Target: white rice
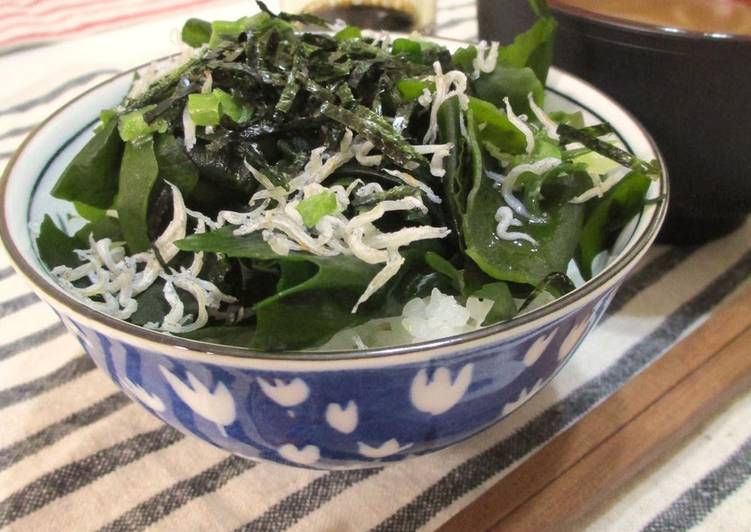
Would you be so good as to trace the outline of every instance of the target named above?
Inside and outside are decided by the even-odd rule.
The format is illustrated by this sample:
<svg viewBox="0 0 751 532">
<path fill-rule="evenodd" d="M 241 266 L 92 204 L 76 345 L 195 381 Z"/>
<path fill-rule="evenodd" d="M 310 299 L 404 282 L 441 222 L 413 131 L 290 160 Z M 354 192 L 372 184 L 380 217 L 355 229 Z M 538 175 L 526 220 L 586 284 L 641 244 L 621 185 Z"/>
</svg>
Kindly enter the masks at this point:
<svg viewBox="0 0 751 532">
<path fill-rule="evenodd" d="M 400 316 L 390 318 L 371 320 L 359 326 L 338 332 L 324 345 L 318 348 L 323 351 L 357 349 L 402 345 L 426 341 L 457 335 L 479 329 L 493 305 L 493 301 L 488 299 L 468 298 L 466 305 L 462 305 L 454 296 L 446 295 L 435 287 L 429 297 L 415 298 L 406 303 Z"/>
</svg>

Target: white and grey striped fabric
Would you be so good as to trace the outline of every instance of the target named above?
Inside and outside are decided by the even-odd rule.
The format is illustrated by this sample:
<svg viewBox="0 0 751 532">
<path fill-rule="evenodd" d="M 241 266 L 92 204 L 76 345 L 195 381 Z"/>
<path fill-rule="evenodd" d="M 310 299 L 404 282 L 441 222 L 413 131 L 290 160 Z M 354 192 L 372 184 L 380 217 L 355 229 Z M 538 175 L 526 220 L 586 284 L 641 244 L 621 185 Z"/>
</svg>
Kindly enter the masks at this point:
<svg viewBox="0 0 751 532">
<path fill-rule="evenodd" d="M 330 473 L 299 470 L 271 464 L 256 464 L 227 454 L 165 426 L 131 402 L 95 367 L 58 321 L 0 257 L 0 526 L 15 530 L 139 530 L 143 528 L 193 530 L 434 530 L 550 439 L 575 422 L 697 326 L 751 275 L 751 220 L 733 234 L 699 248 L 655 247 L 618 293 L 608 314 L 553 383 L 503 423 L 456 447 L 382 469 Z M 751 395 L 744 396 L 666 460 L 634 481 L 589 525 L 589 530 L 681 530 L 697 527 L 713 530 L 751 530 L 751 426 L 746 421 L 751 411 Z M 170 51 L 183 15 L 53 45 L 0 55 L 0 71 L 14 74 L 0 86 L 0 167 L 32 126 L 76 94 L 115 73 Z M 476 39 L 474 2 L 467 0 L 439 1 L 438 34 L 459 39 Z M 190 13 L 207 18 L 237 18 L 248 8 L 246 2 Z"/>
</svg>

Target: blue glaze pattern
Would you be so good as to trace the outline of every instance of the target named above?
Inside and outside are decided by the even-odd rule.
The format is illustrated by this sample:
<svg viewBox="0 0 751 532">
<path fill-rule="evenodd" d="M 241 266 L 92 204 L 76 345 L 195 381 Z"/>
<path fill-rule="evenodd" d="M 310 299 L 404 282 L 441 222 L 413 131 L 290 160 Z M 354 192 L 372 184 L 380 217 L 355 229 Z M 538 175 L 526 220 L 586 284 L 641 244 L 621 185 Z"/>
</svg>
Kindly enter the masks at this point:
<svg viewBox="0 0 751 532">
<path fill-rule="evenodd" d="M 247 367 L 233 367 L 162 354 L 130 343 L 123 343 L 63 316 L 63 321 L 93 359 L 128 396 L 164 422 L 239 456 L 312 468 L 331 469 L 374 466 L 437 450 L 462 440 L 494 424 L 520 406 L 550 380 L 600 318 L 615 291 L 613 287 L 598 298 L 571 313 L 526 333 L 489 342 L 484 346 L 418 362 L 349 369 L 345 360 L 332 370 L 300 371 L 271 371 L 253 368 L 253 359 L 248 359 Z"/>
</svg>

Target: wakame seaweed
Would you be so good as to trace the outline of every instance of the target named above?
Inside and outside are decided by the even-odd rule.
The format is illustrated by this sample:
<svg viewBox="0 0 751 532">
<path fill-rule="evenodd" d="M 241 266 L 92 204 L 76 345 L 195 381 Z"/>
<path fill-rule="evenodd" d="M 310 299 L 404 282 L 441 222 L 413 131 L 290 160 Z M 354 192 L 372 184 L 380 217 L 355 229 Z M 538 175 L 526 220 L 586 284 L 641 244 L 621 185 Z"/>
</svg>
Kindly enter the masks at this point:
<svg viewBox="0 0 751 532">
<path fill-rule="evenodd" d="M 643 207 L 647 190 L 660 171 L 656 163 L 639 160 L 614 142 L 610 124 L 582 124 L 581 115 L 542 112 L 556 24 L 543 0 L 535 0 L 536 23 L 507 46 L 470 45 L 454 52 L 416 36 L 395 38 L 349 26 L 331 31 L 324 21 L 309 15 L 274 14 L 259 1 L 260 13 L 233 21 L 187 20 L 181 35 L 193 51 L 187 58 L 140 72 L 120 106 L 104 111 L 92 138 L 72 160 L 51 192 L 55 197 L 72 202 L 78 215 L 63 219 L 44 218 L 37 241 L 39 255 L 61 284 L 81 301 L 108 314 L 148 328 L 195 339 L 264 350 L 303 349 L 320 346 L 340 332 L 376 320 L 399 316 L 409 301 L 440 291 L 469 308 L 471 299 L 488 302 L 480 326 L 505 321 L 560 297 L 575 287 L 567 272 L 578 271 L 587 281 L 619 232 Z M 301 25 L 322 27 L 320 32 L 300 31 Z"/>
</svg>

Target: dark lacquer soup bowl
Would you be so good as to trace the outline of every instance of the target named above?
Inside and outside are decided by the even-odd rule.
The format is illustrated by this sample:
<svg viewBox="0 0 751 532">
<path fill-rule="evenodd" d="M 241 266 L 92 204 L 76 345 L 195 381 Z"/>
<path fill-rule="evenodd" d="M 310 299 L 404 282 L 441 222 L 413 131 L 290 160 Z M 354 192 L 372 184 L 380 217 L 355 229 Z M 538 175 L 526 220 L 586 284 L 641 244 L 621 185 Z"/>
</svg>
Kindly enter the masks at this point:
<svg viewBox="0 0 751 532">
<path fill-rule="evenodd" d="M 150 331 L 92 310 L 61 290 L 36 254 L 33 229 L 45 213 L 64 214 L 70 208 L 50 196 L 49 190 L 67 163 L 91 135 L 99 110 L 116 105 L 128 88 L 132 74 L 128 73 L 104 82 L 59 110 L 30 135 L 8 166 L 0 186 L 0 235 L 17 270 L 55 311 L 91 357 L 131 399 L 168 424 L 239 456 L 319 469 L 370 467 L 434 451 L 462 440 L 498 422 L 530 398 L 554 376 L 601 317 L 617 288 L 654 240 L 666 212 L 667 181 L 664 177 L 653 183 L 647 195 L 663 200 L 648 203 L 622 232 L 610 254 L 610 260 L 593 279 L 554 302 L 510 321 L 458 336 L 407 346 L 356 351 L 267 353 L 188 340 Z M 661 159 L 648 134 L 628 113 L 593 87 L 561 71 L 552 70 L 548 82 L 547 107 L 566 111 L 582 110 L 588 122 L 606 121 L 613 125 L 623 145 L 644 160 Z"/>
</svg>

